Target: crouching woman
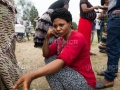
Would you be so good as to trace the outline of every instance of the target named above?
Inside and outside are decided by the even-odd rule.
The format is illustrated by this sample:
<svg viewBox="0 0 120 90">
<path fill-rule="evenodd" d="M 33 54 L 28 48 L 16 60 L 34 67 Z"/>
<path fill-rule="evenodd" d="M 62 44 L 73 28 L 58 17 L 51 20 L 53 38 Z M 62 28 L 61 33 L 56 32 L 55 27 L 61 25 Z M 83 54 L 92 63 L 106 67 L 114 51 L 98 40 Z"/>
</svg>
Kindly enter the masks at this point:
<svg viewBox="0 0 120 90">
<path fill-rule="evenodd" d="M 83 35 L 71 29 L 72 21 L 72 17 L 71 13 L 67 10 L 63 8 L 59 8 L 61 9 L 55 9 L 51 16 L 51 20 L 53 24 L 53 28 L 49 29 L 46 36 L 44 41 L 43 48 L 42 47 L 44 57 L 49 58 L 44 61 L 47 63 L 44 67 L 43 67 L 37 70 L 24 75 L 17 81 L 13 87 L 13 88 L 17 88 L 19 84 L 23 83 L 23 88 L 24 90 L 28 90 L 29 87 L 32 81 L 33 80 L 40 77 L 45 76 L 46 76 L 48 82 L 52 90 L 92 90 L 95 88 L 96 82 L 96 78 L 93 70 L 91 64 L 89 51 L 87 45 L 87 43 Z M 51 37 L 55 35 L 57 35 L 59 38 L 56 40 L 49 46 L 48 42 L 50 38 Z M 56 57 L 52 58 L 53 55 L 56 55 Z"/>
</svg>

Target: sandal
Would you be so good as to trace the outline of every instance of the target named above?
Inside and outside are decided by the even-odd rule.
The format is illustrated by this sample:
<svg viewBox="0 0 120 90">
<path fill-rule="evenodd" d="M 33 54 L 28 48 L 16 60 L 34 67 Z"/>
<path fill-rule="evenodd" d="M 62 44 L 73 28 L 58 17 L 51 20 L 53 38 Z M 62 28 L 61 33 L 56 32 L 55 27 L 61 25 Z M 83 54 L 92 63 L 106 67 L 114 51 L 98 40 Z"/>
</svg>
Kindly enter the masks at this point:
<svg viewBox="0 0 120 90">
<path fill-rule="evenodd" d="M 104 53 L 106 53 L 106 50 L 99 50 L 99 52 Z"/>
<path fill-rule="evenodd" d="M 102 76 L 106 75 L 105 74 L 105 71 L 100 71 L 102 72 L 97 72 L 97 75 Z M 118 73 L 115 73 L 116 77 L 118 76 Z"/>
<path fill-rule="evenodd" d="M 114 81 L 111 85 L 107 85 L 107 87 L 102 81 L 98 81 L 96 84 L 96 89 L 102 89 L 106 88 L 113 87 L 114 83 Z"/>
<path fill-rule="evenodd" d="M 90 52 L 90 55 L 97 55 L 94 53 Z"/>
</svg>

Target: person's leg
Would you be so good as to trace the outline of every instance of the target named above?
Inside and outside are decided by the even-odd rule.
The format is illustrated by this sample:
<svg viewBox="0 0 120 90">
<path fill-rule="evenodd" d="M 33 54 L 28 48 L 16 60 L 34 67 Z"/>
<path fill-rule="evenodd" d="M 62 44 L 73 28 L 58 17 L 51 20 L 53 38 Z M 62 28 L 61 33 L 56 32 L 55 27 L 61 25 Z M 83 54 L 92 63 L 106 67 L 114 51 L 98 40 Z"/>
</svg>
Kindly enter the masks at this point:
<svg viewBox="0 0 120 90">
<path fill-rule="evenodd" d="M 111 15 L 111 17 L 109 17 L 108 22 L 107 38 L 107 44 L 106 42 L 107 51 L 108 59 L 107 66 L 107 70 L 105 72 L 105 79 L 109 81 L 114 81 L 115 77 L 116 77 L 115 74 L 117 71 L 118 73 L 118 64 L 120 52 L 120 24 L 119 26 L 120 22 L 120 14 L 116 15 L 118 14 L 114 15 Z"/>
<path fill-rule="evenodd" d="M 47 75 L 46 78 L 49 84 L 52 89 L 53 90 L 64 90 L 64 88 L 62 84 L 60 84 L 62 83 L 58 81 L 54 74 L 50 75 Z M 56 59 L 57 55 L 54 55 L 48 58 L 45 58 L 45 63 L 47 64 Z"/>
<path fill-rule="evenodd" d="M 51 75 L 47 75 L 46 78 L 52 90 L 93 90 L 93 88 L 87 84 L 87 82 L 81 74 L 74 70 L 68 67 L 66 67 L 62 69 L 57 73 Z M 57 56 L 53 56 L 48 59 L 45 59 L 45 62 L 48 63 L 57 58 L 55 57 Z"/>
<path fill-rule="evenodd" d="M 29 42 L 29 33 L 27 31 L 26 35 Z"/>
<path fill-rule="evenodd" d="M 103 80 L 97 82 L 96 87 L 97 89 L 104 88 L 108 87 L 113 86 L 115 77 L 116 77 L 116 73 L 118 72 L 118 64 L 120 52 L 120 14 L 115 14 L 117 15 L 113 15 L 109 16 L 108 21 L 107 37 L 106 45 L 108 58 L 107 67 L 106 71 L 104 72 L 104 76 L 105 75 Z"/>
<path fill-rule="evenodd" d="M 100 30 L 98 28 L 97 31 L 98 43 L 100 42 Z"/>
</svg>

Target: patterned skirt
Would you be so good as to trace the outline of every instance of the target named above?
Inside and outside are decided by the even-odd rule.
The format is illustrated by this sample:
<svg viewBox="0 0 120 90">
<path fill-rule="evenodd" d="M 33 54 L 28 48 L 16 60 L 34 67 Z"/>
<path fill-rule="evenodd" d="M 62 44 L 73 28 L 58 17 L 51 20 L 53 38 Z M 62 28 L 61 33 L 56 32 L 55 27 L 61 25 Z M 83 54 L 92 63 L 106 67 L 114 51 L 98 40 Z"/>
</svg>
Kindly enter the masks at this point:
<svg viewBox="0 0 120 90">
<path fill-rule="evenodd" d="M 0 3 L 0 90 L 13 90 L 12 87 L 16 81 L 21 76 L 22 72 L 22 71 L 17 64 L 17 62 L 15 54 L 15 40 L 13 36 L 14 36 L 14 17 L 15 19 L 14 14 L 14 12 L 5 5 L 2 3 Z M 21 90 L 21 88 L 20 86 L 18 90 Z"/>
<path fill-rule="evenodd" d="M 94 90 L 91 86 L 87 84 L 87 82 L 83 76 L 79 73 L 71 68 L 67 67 L 62 68 L 61 70 L 54 74 L 48 75 L 47 74 L 46 78 L 52 90 Z M 55 55 L 51 56 L 50 58 L 46 59 L 45 60 L 46 65 L 47 64 L 51 62 L 56 59 L 57 56 Z"/>
</svg>

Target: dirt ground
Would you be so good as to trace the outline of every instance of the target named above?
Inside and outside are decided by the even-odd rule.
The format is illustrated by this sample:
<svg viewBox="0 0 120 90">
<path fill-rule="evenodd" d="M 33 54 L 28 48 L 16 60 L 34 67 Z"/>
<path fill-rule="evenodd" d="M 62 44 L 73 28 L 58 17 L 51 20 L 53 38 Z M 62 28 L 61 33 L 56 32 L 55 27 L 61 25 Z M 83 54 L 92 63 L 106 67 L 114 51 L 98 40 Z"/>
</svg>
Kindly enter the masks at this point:
<svg viewBox="0 0 120 90">
<path fill-rule="evenodd" d="M 33 71 L 45 65 L 43 55 L 42 57 L 42 52 L 40 48 L 34 48 L 34 44 L 32 39 L 29 41 L 28 41 L 20 43 L 16 42 L 16 57 L 18 61 L 20 66 L 23 70 L 23 73 L 27 73 L 28 72 Z M 96 56 L 91 56 L 91 60 L 95 73 L 95 75 L 97 71 L 100 71 L 105 70 L 106 66 L 107 59 L 107 55 L 102 53 L 99 53 L 97 40 L 95 35 L 94 39 L 94 43 L 93 41 L 91 51 L 97 54 Z M 32 90 L 51 90 L 45 78 L 46 77 L 41 77 L 41 78 L 34 80 L 31 85 Z M 120 76 L 118 73 L 118 77 L 115 79 L 115 83 L 114 87 L 105 89 L 102 90 L 120 90 L 119 87 L 120 89 Z M 98 76 L 96 74 L 97 80 L 103 79 L 102 78 L 104 77 Z M 120 68 L 119 69 L 120 71 Z"/>
</svg>

